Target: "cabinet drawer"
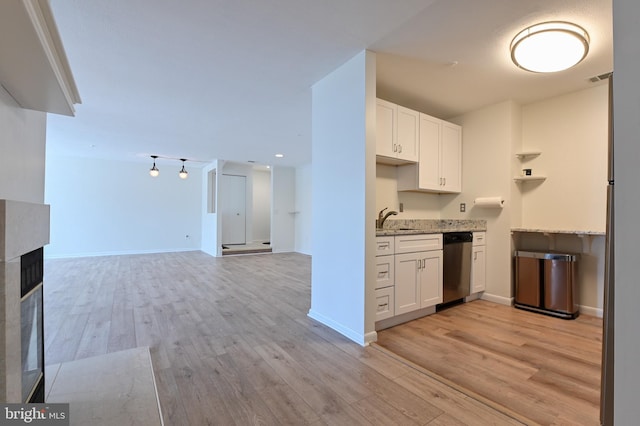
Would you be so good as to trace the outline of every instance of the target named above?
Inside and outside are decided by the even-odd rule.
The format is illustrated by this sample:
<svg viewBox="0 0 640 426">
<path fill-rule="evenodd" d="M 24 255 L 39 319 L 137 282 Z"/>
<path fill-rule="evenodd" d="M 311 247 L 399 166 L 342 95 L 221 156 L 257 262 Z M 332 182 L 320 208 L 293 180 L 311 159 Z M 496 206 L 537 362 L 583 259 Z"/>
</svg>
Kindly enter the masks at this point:
<svg viewBox="0 0 640 426">
<path fill-rule="evenodd" d="M 418 235 L 395 236 L 395 253 L 408 253 L 421 251 L 442 250 L 442 234 L 420 234 Z"/>
<path fill-rule="evenodd" d="M 484 232 L 473 232 L 473 241 L 472 246 L 483 246 L 485 245 L 486 233 Z"/>
<path fill-rule="evenodd" d="M 378 256 L 376 259 L 376 284 L 375 289 L 377 289 L 392 286 L 394 285 L 394 255 L 388 255 L 386 256 Z"/>
<path fill-rule="evenodd" d="M 385 237 L 376 237 L 376 256 L 390 255 L 394 254 L 394 236 L 387 236 Z"/>
<path fill-rule="evenodd" d="M 379 289 L 375 291 L 376 299 L 376 311 L 375 320 L 377 321 L 392 317 L 394 316 L 394 287 L 389 287 L 385 288 Z"/>
</svg>

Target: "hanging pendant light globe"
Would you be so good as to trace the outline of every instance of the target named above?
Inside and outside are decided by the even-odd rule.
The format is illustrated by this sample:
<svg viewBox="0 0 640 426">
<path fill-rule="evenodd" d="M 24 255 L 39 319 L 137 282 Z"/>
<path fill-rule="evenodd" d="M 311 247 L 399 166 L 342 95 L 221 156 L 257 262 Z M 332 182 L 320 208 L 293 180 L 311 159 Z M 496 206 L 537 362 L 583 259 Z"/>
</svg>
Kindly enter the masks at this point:
<svg viewBox="0 0 640 426">
<path fill-rule="evenodd" d="M 188 177 L 188 173 L 185 169 L 184 164 L 186 160 L 187 159 L 180 159 L 182 162 L 183 163 L 182 168 L 179 173 L 179 177 L 182 179 L 187 179 Z"/>
<path fill-rule="evenodd" d="M 516 66 L 528 71 L 540 73 L 550 73 L 565 70 L 578 64 L 585 58 L 589 50 L 589 35 L 582 27 L 568 22 L 555 21 L 537 24 L 526 28 L 515 36 L 511 43 L 511 57 Z"/>
<path fill-rule="evenodd" d="M 149 172 L 150 176 L 155 177 L 157 177 L 159 174 L 159 170 L 156 166 L 155 161 L 158 157 L 159 156 L 153 155 L 150 157 L 153 158 L 153 165 Z"/>
</svg>

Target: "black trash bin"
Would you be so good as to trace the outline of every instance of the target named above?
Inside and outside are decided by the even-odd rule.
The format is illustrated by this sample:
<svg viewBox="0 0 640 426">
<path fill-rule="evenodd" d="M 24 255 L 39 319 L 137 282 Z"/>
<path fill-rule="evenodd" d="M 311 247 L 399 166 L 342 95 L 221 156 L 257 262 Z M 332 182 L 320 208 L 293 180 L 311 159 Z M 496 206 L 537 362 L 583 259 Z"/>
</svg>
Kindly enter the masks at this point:
<svg viewBox="0 0 640 426">
<path fill-rule="evenodd" d="M 515 307 L 568 319 L 575 319 L 579 314 L 577 279 L 577 267 L 578 255 L 570 253 L 521 251 L 515 251 Z"/>
</svg>

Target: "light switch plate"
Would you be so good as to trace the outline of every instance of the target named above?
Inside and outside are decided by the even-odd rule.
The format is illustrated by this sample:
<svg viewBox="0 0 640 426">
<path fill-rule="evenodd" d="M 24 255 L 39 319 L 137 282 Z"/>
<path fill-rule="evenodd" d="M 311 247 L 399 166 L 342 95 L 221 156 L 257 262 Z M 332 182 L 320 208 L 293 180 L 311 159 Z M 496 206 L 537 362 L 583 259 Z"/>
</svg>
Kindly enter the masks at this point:
<svg viewBox="0 0 640 426">
<path fill-rule="evenodd" d="M 403 203 L 399 203 L 399 212 L 403 212 L 404 208 L 403 207 Z"/>
</svg>

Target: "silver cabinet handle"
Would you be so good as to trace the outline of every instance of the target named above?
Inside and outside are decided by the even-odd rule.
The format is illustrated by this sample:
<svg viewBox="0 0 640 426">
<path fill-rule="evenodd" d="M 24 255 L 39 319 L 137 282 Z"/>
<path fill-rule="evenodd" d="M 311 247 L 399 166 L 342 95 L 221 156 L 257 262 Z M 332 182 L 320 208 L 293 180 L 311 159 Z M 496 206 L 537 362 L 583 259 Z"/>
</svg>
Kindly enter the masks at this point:
<svg viewBox="0 0 640 426">
<path fill-rule="evenodd" d="M 402 146 L 400 143 L 398 146 L 399 151 L 398 149 L 399 154 L 400 153 L 402 153 Z"/>
</svg>

